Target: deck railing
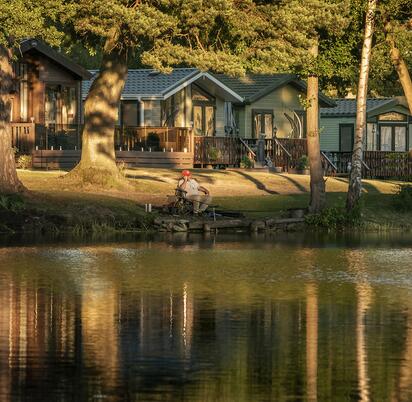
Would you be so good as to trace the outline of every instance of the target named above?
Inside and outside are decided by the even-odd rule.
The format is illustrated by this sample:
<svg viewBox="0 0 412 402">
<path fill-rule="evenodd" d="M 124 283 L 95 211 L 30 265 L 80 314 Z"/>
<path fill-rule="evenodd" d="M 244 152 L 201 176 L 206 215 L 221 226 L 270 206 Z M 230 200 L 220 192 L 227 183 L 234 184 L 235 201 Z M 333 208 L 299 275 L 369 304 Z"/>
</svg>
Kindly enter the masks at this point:
<svg viewBox="0 0 412 402">
<path fill-rule="evenodd" d="M 159 151 L 192 152 L 194 148 L 192 130 L 189 128 L 171 127 L 125 127 L 115 126 L 115 149 L 126 151 Z M 30 132 L 31 138 L 31 142 L 22 147 L 22 152 L 29 153 L 35 149 L 44 150 L 77 150 L 81 149 L 82 142 L 81 138 L 83 126 L 75 124 L 67 125 L 47 125 L 19 123 L 13 123 L 12 127 L 13 139 L 13 144 L 18 148 L 22 141 L 22 133 Z"/>
<path fill-rule="evenodd" d="M 16 150 L 20 154 L 24 154 L 29 153 L 33 150 L 35 142 L 35 123 L 11 123 L 12 145 Z"/>
<path fill-rule="evenodd" d="M 239 166 L 242 155 L 242 149 L 241 144 L 238 138 L 230 137 L 194 137 L 194 165 L 216 165 Z"/>
<path fill-rule="evenodd" d="M 190 128 L 182 127 L 116 127 L 115 138 L 115 148 L 124 150 L 149 151 L 187 152 L 192 153 L 194 149 L 193 136 L 192 130 Z"/>
</svg>

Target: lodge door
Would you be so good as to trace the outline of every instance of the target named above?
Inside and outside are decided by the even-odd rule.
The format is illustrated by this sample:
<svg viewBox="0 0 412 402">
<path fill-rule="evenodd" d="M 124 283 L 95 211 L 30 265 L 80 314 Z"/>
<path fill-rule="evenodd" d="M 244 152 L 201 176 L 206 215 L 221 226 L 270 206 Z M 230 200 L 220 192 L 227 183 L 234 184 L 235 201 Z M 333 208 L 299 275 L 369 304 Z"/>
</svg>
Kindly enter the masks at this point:
<svg viewBox="0 0 412 402">
<path fill-rule="evenodd" d="M 45 125 L 48 127 L 58 124 L 58 105 L 59 91 L 57 86 L 51 86 L 47 85 L 45 93 Z"/>
<path fill-rule="evenodd" d="M 215 136 L 215 113 L 214 106 L 208 105 L 193 105 L 193 127 L 195 135 L 202 136 Z"/>
<path fill-rule="evenodd" d="M 406 125 L 386 124 L 379 124 L 380 140 L 380 151 L 386 151 L 405 152 L 407 149 L 407 129 Z"/>
</svg>

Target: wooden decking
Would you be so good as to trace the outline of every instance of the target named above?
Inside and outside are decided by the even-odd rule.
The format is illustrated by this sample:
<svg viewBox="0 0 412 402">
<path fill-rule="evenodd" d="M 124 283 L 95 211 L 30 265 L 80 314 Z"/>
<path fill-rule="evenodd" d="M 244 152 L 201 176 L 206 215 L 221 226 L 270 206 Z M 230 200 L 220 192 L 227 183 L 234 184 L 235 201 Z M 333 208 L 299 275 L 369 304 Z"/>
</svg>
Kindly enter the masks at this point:
<svg viewBox="0 0 412 402">
<path fill-rule="evenodd" d="M 128 167 L 150 167 L 173 168 L 180 168 L 184 169 L 193 167 L 193 154 L 182 152 L 150 152 L 128 151 L 116 151 L 116 163 L 123 163 Z M 33 168 L 46 169 L 55 169 L 70 170 L 80 161 L 81 151 L 77 150 L 35 150 L 32 154 Z"/>
</svg>

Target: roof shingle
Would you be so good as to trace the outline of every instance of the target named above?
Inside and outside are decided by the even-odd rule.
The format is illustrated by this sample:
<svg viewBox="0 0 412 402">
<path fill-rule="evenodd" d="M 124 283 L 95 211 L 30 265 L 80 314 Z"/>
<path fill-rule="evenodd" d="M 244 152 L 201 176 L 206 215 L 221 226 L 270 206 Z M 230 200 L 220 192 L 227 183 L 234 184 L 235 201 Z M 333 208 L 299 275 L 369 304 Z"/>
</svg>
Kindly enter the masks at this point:
<svg viewBox="0 0 412 402">
<path fill-rule="evenodd" d="M 136 98 L 142 96 L 162 96 L 167 91 L 183 82 L 199 72 L 199 70 L 194 68 L 176 68 L 169 74 L 164 74 L 152 69 L 133 69 L 129 70 L 122 96 L 123 99 L 132 98 Z M 98 70 L 90 70 L 93 75 L 92 79 L 82 82 L 82 92 L 84 96 L 87 94 Z"/>
<path fill-rule="evenodd" d="M 356 115 L 356 99 L 335 99 L 336 107 L 328 108 L 321 108 L 320 113 L 322 117 L 351 117 Z M 367 99 L 367 112 L 378 107 L 381 107 L 394 101 L 394 98 L 386 98 L 376 99 L 370 98 L 372 99 Z"/>
</svg>

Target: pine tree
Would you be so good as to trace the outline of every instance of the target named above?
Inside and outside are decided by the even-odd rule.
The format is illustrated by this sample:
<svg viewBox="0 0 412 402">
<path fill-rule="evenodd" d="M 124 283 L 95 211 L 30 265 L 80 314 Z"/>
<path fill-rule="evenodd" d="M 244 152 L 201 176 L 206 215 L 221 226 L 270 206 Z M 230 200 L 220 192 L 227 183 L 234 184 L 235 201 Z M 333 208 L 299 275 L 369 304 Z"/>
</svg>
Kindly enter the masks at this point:
<svg viewBox="0 0 412 402">
<path fill-rule="evenodd" d="M 254 3 L 248 0 L 233 1 L 229 0 L 212 0 L 204 3 L 194 0 L 170 0 L 148 1 L 106 0 L 97 2 L 93 0 L 71 3 L 72 11 L 67 17 L 66 22 L 70 20 L 77 39 L 83 42 L 85 46 L 95 51 L 100 48 L 102 55 L 102 61 L 100 71 L 93 82 L 85 103 L 84 124 L 82 139 L 82 154 L 80 164 L 67 176 L 72 179 L 105 186 L 121 180 L 115 161 L 114 144 L 114 133 L 121 93 L 127 77 L 128 65 L 132 59 L 138 58 L 145 64 L 166 72 L 173 66 L 183 64 L 197 67 L 203 70 L 211 70 L 235 74 L 244 74 L 249 49 L 258 36 L 255 28 L 260 22 Z M 251 23 L 245 30 L 245 22 Z"/>
</svg>

